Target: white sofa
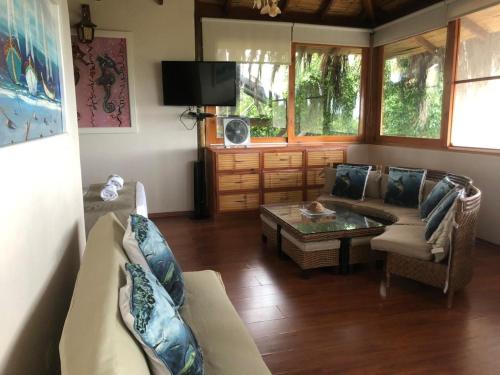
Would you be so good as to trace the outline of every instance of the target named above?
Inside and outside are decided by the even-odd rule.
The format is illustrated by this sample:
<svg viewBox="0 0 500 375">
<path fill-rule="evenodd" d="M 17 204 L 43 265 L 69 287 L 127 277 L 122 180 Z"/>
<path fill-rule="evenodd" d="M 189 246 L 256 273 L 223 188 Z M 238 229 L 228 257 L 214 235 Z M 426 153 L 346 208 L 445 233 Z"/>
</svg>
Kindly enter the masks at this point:
<svg viewBox="0 0 500 375">
<path fill-rule="evenodd" d="M 113 213 L 100 218 L 90 233 L 86 249 L 78 276 L 72 300 L 60 343 L 60 351 L 62 375 L 146 375 L 150 374 L 146 358 L 140 346 L 126 328 L 121 318 L 118 304 L 119 288 L 125 284 L 124 264 L 129 261 L 122 248 L 122 240 L 125 229 Z M 182 316 L 192 329 L 204 353 L 204 367 L 206 375 L 266 375 L 270 374 L 256 346 L 227 296 L 220 275 L 214 271 L 184 272 L 186 295 L 186 301 L 181 311 Z"/>
</svg>

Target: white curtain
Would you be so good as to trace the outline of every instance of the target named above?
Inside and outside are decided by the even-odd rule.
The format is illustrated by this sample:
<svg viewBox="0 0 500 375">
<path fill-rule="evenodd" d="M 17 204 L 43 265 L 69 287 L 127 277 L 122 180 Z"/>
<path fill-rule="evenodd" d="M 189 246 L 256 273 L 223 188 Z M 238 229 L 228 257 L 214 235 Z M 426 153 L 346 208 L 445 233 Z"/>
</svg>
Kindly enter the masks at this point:
<svg viewBox="0 0 500 375">
<path fill-rule="evenodd" d="M 369 47 L 370 43 L 370 35 L 372 31 L 371 29 L 365 29 L 317 25 L 305 24 L 295 24 L 293 30 L 293 42 L 301 43 L 318 44 L 340 46 L 363 47 Z"/>
<path fill-rule="evenodd" d="M 290 65 L 291 61 L 291 45 L 292 23 L 233 20 L 224 19 L 202 18 L 203 38 L 203 55 L 205 61 L 234 61 L 242 63 L 269 63 Z"/>
</svg>

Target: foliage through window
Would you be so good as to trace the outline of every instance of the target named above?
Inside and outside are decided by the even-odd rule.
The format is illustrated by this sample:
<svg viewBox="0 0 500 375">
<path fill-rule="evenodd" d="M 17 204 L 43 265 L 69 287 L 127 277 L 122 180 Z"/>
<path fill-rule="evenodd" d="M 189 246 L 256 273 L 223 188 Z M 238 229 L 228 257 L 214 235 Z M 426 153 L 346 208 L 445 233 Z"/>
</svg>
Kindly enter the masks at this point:
<svg viewBox="0 0 500 375">
<path fill-rule="evenodd" d="M 296 50 L 295 61 L 295 136 L 354 136 L 359 134 L 362 51 L 360 48 L 328 47 L 318 47 L 298 45 Z"/>
<path fill-rule="evenodd" d="M 418 138 L 439 139 L 441 134 L 441 126 L 444 68 L 447 28 L 444 28 L 384 46 L 384 72 L 381 135 Z"/>
<path fill-rule="evenodd" d="M 288 65 L 266 64 L 253 63 L 247 64 L 237 64 L 238 73 L 237 92 L 237 103 L 236 107 L 218 107 L 217 110 L 218 119 L 217 124 L 217 137 L 223 137 L 223 126 L 222 117 L 237 116 L 248 118 L 250 121 L 252 137 L 287 137 L 287 131 L 288 70 Z"/>
<path fill-rule="evenodd" d="M 456 79 L 455 83 L 454 108 L 451 143 L 455 146 L 500 149 L 500 128 L 499 124 L 500 110 L 498 103 L 500 88 L 500 6 L 495 6 L 467 16 L 461 19 L 460 41 L 458 55 Z"/>
</svg>

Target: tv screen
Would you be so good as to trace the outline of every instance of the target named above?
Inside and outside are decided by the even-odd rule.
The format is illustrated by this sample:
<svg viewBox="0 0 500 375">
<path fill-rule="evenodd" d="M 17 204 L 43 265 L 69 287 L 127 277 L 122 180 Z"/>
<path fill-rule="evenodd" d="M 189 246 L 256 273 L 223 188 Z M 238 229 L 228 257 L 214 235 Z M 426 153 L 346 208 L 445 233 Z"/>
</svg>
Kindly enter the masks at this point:
<svg viewBox="0 0 500 375">
<path fill-rule="evenodd" d="M 162 61 L 164 104 L 174 106 L 236 106 L 236 63 L 232 62 L 197 62 L 175 61 Z"/>
</svg>

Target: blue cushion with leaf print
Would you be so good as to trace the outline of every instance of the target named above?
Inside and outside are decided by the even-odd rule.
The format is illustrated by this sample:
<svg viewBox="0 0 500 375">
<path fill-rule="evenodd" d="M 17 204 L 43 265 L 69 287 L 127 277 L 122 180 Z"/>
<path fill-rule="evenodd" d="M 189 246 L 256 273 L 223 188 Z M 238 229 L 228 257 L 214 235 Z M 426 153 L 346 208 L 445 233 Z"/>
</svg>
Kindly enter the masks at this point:
<svg viewBox="0 0 500 375">
<path fill-rule="evenodd" d="M 386 203 L 409 208 L 418 208 L 420 204 L 421 195 L 426 176 L 426 170 L 418 169 L 409 169 L 390 167 L 387 185 L 387 190 L 384 201 Z"/>
<path fill-rule="evenodd" d="M 335 196 L 359 200 L 364 199 L 367 181 L 372 166 L 359 166 L 342 164 L 337 166 L 335 184 L 332 193 Z"/>
<path fill-rule="evenodd" d="M 188 325 L 183 320 L 169 295 L 153 274 L 144 270 L 142 266 L 135 264 L 125 264 L 127 279 L 127 284 L 120 289 L 120 309 L 123 320 L 136 339 L 141 343 L 148 357 L 153 375 L 204 375 L 202 352 L 193 333 Z"/>
<path fill-rule="evenodd" d="M 143 266 L 145 270 L 152 272 L 164 287 L 171 297 L 177 307 L 183 306 L 184 300 L 184 282 L 182 272 L 167 242 L 154 223 L 149 219 L 137 214 L 132 214 L 129 218 L 128 224 L 123 241 L 124 248 L 131 262 Z"/>
<path fill-rule="evenodd" d="M 448 177 L 445 177 L 435 185 L 433 189 L 422 203 L 420 208 L 421 218 L 423 219 L 427 218 L 432 211 L 447 194 L 457 186 L 456 184 L 451 181 Z"/>
<path fill-rule="evenodd" d="M 460 188 L 456 188 L 451 191 L 444 197 L 430 214 L 428 218 L 425 232 L 425 236 L 426 240 L 430 239 L 456 200 L 464 191 L 464 190 Z"/>
</svg>

